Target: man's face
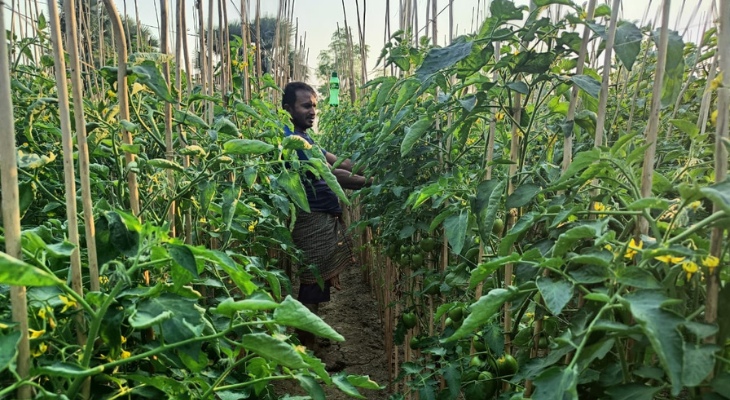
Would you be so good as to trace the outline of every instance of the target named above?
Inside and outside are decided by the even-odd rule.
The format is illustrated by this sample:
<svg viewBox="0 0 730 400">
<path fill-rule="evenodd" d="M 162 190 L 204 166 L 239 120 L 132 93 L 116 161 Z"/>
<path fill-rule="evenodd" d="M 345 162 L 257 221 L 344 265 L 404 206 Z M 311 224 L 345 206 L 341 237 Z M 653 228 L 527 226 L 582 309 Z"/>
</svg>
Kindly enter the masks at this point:
<svg viewBox="0 0 730 400">
<path fill-rule="evenodd" d="M 293 106 L 289 105 L 285 108 L 291 115 L 291 119 L 295 127 L 301 130 L 306 130 L 310 128 L 314 125 L 314 121 L 316 114 L 316 109 L 317 103 L 316 96 L 308 91 L 304 90 L 300 90 L 296 92 L 296 100 Z"/>
</svg>

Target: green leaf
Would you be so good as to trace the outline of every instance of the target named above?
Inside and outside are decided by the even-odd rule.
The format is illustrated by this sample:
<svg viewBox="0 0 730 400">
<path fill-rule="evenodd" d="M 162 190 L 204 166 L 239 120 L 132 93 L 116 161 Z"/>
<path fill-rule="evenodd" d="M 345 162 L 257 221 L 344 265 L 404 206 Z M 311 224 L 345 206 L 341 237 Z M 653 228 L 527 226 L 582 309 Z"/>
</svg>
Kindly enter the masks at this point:
<svg viewBox="0 0 730 400">
<path fill-rule="evenodd" d="M 512 90 L 522 94 L 527 95 L 529 94 L 529 88 L 525 82 L 521 81 L 517 81 L 509 83 L 506 86 Z"/>
<path fill-rule="evenodd" d="M 662 386 L 648 386 L 637 383 L 629 383 L 611 387 L 606 389 L 606 393 L 609 395 L 611 400 L 653 400 L 658 392 L 662 390 Z"/>
<path fill-rule="evenodd" d="M 444 223 L 444 227 L 449 243 L 451 246 L 453 251 L 457 254 L 461 253 L 465 240 L 468 223 L 468 216 L 469 214 L 467 210 L 462 210 L 459 214 L 453 215 L 445 219 Z"/>
<path fill-rule="evenodd" d="M 661 107 L 665 108 L 673 105 L 681 91 L 685 66 L 684 53 L 684 41 L 677 31 L 669 30 L 668 35 L 667 56 L 665 66 L 665 73 L 663 79 L 662 86 Z M 659 40 L 659 30 L 652 32 L 652 39 L 658 46 Z"/>
<path fill-rule="evenodd" d="M 683 359 L 682 354 L 683 340 L 678 331 L 678 326 L 684 321 L 674 314 L 661 308 L 669 299 L 659 292 L 644 290 L 640 290 L 626 294 L 623 299 L 629 306 L 634 317 L 641 327 L 645 335 L 649 340 L 661 364 L 668 376 L 672 384 L 671 396 L 678 396 L 682 388 L 682 375 L 691 371 L 683 371 Z"/>
<path fill-rule="evenodd" d="M 418 196 L 413 204 L 412 208 L 414 209 L 418 207 L 434 195 L 442 191 L 441 185 L 437 182 L 419 190 Z"/>
<path fill-rule="evenodd" d="M 684 345 L 682 382 L 685 386 L 690 387 L 699 386 L 709 375 L 712 371 L 715 365 L 715 355 L 722 349 L 715 345 L 696 345 L 685 342 Z"/>
<path fill-rule="evenodd" d="M 227 298 L 216 307 L 210 310 L 214 313 L 225 315 L 230 317 L 237 312 L 245 310 L 248 311 L 258 311 L 274 309 L 279 307 L 280 305 L 274 301 L 268 293 L 262 292 L 258 292 L 252 297 L 239 301 L 235 301 L 231 298 Z"/>
<path fill-rule="evenodd" d="M 480 183 L 477 188 L 477 193 L 473 203 L 472 214 L 476 216 L 478 230 L 482 243 L 488 243 L 490 238 L 496 217 L 501 205 L 502 197 L 504 193 L 505 181 L 489 180 Z"/>
<path fill-rule="evenodd" d="M 97 374 L 103 371 L 103 366 L 99 366 L 91 369 L 86 369 L 76 364 L 72 364 L 63 362 L 57 362 L 57 363 L 39 368 L 35 370 L 35 374 L 51 376 L 59 376 L 67 378 L 71 378 L 84 377 Z"/>
<path fill-rule="evenodd" d="M 578 153 L 574 158 L 572 162 L 560 178 L 554 183 L 552 188 L 554 188 L 571 178 L 595 162 L 600 159 L 601 154 L 599 149 L 594 148 L 590 150 Z"/>
<path fill-rule="evenodd" d="M 380 390 L 386 387 L 379 385 L 376 381 L 371 380 L 369 376 L 355 375 L 350 375 L 346 377 L 350 383 L 356 387 L 372 390 Z"/>
<path fill-rule="evenodd" d="M 528 204 L 542 189 L 540 186 L 534 184 L 528 183 L 519 186 L 507 199 L 505 205 L 507 209 L 516 208 L 522 207 Z"/>
<path fill-rule="evenodd" d="M 593 136 L 595 135 L 597 121 L 597 117 L 596 113 L 590 110 L 583 110 L 576 114 L 574 120 L 577 125 Z"/>
<path fill-rule="evenodd" d="M 319 317 L 308 309 L 301 303 L 290 296 L 288 296 L 274 312 L 273 318 L 277 323 L 306 331 L 322 337 L 337 341 L 344 341 L 344 337 L 338 333 Z"/>
<path fill-rule="evenodd" d="M 544 276 L 537 279 L 537 286 L 545 302 L 547 307 L 553 315 L 559 315 L 564 307 L 569 302 L 573 295 L 573 284 L 565 280 L 558 280 L 554 281 L 550 278 Z"/>
<path fill-rule="evenodd" d="M 595 221 L 582 223 L 582 224 L 569 229 L 560 235 L 554 246 L 552 253 L 553 257 L 561 257 L 569 251 L 576 242 L 583 239 L 589 239 L 601 236 L 607 227 L 608 219 Z"/>
<path fill-rule="evenodd" d="M 337 180 L 335 176 L 331 171 L 328 165 L 323 161 L 317 158 L 310 158 L 309 161 L 315 168 L 322 178 L 324 179 L 328 186 L 338 197 L 344 204 L 349 205 L 351 204 L 349 199 Z"/>
<path fill-rule="evenodd" d="M 242 347 L 249 351 L 253 352 L 266 359 L 287 367 L 296 369 L 305 368 L 308 366 L 304 361 L 299 353 L 294 349 L 292 345 L 284 341 L 264 333 L 254 333 L 241 336 L 241 341 Z"/>
<path fill-rule="evenodd" d="M 221 118 L 215 123 L 214 129 L 221 133 L 231 136 L 236 137 L 240 136 L 240 132 L 236 125 L 227 118 Z"/>
<path fill-rule="evenodd" d="M 589 75 L 576 75 L 570 78 L 576 85 L 587 93 L 594 98 L 598 98 L 600 92 L 601 86 L 601 82 Z"/>
<path fill-rule="evenodd" d="M 175 110 L 173 115 L 176 122 L 186 125 L 195 127 L 201 129 L 208 129 L 209 126 L 203 119 L 196 115 L 186 111 L 179 110 Z"/>
<path fill-rule="evenodd" d="M 420 119 L 412 125 L 405 129 L 406 134 L 401 144 L 401 156 L 404 157 L 412 151 L 414 145 L 433 124 L 433 120 L 429 117 L 425 117 Z"/>
<path fill-rule="evenodd" d="M 346 373 L 343 371 L 332 377 L 333 383 L 343 392 L 349 396 L 360 399 L 365 399 L 366 397 L 360 394 L 355 387 L 349 381 Z"/>
<path fill-rule="evenodd" d="M 617 56 L 628 70 L 631 71 L 636 59 L 640 52 L 641 48 L 641 44 L 643 37 L 641 30 L 637 26 L 632 23 L 623 21 L 616 29 L 614 47 Z"/>
<path fill-rule="evenodd" d="M 616 270 L 616 280 L 618 283 L 643 289 L 657 289 L 661 288 L 661 284 L 656 279 L 649 271 L 633 266 L 628 266 L 628 267 Z"/>
<path fill-rule="evenodd" d="M 514 57 L 516 62 L 512 70 L 513 73 L 518 73 L 541 74 L 547 72 L 552 64 L 556 57 L 556 54 L 552 52 L 539 53 L 531 50 L 521 52 Z"/>
<path fill-rule="evenodd" d="M 672 119 L 668 121 L 677 128 L 686 134 L 687 134 L 690 139 L 695 139 L 697 135 L 700 131 L 696 124 L 687 120 L 683 119 Z"/>
<path fill-rule="evenodd" d="M 512 252 L 512 247 L 522 234 L 532 227 L 536 218 L 540 215 L 536 212 L 529 212 L 521 217 L 503 238 L 499 245 L 498 254 L 500 256 L 504 256 Z"/>
<path fill-rule="evenodd" d="M 501 266 L 519 261 L 521 258 L 520 254 L 515 252 L 507 256 L 495 258 L 486 263 L 480 265 L 471 272 L 470 284 L 469 288 L 474 289 L 477 285 L 483 281 L 495 271 L 501 267 Z"/>
<path fill-rule="evenodd" d="M 190 249 L 187 245 L 179 245 L 169 244 L 169 253 L 173 260 L 192 274 L 196 278 L 198 278 L 198 271 L 196 262 L 195 257 Z"/>
<path fill-rule="evenodd" d="M 64 283 L 60 279 L 32 265 L 10 256 L 4 252 L 0 252 L 0 283 L 5 284 L 19 286 L 54 286 Z"/>
<path fill-rule="evenodd" d="M 492 16 L 497 18 L 501 21 L 516 20 L 521 20 L 523 17 L 523 10 L 527 8 L 523 6 L 519 7 L 519 8 L 515 6 L 514 2 L 510 0 L 496 0 L 491 2 L 490 7 L 490 11 Z"/>
<path fill-rule="evenodd" d="M 131 70 L 137 77 L 138 82 L 145 85 L 157 95 L 162 100 L 172 103 L 176 103 L 176 99 L 171 94 L 166 82 L 154 60 L 146 60 L 139 64 L 132 66 Z"/>
<path fill-rule="evenodd" d="M 730 215 L 730 179 L 726 179 L 725 181 L 701 188 L 700 192 L 714 203 L 718 207 Z"/>
<path fill-rule="evenodd" d="M 147 164 L 153 167 L 157 168 L 173 170 L 179 172 L 183 172 L 184 168 L 179 164 L 173 161 L 168 160 L 164 159 L 152 159 L 147 161 Z"/>
<path fill-rule="evenodd" d="M 305 190 L 297 173 L 283 170 L 277 179 L 277 181 L 282 188 L 286 191 L 289 196 L 298 207 L 306 212 L 311 212 Z"/>
<path fill-rule="evenodd" d="M 421 65 L 416 71 L 416 75 L 419 80 L 423 81 L 431 75 L 443 69 L 451 67 L 455 65 L 460 61 L 470 55 L 474 41 L 467 41 L 462 37 L 455 40 L 452 44 L 444 48 L 432 48 L 425 57 Z"/>
<path fill-rule="evenodd" d="M 534 0 L 534 4 L 539 7 L 543 7 L 555 4 L 571 6 L 574 6 L 574 3 L 570 0 Z"/>
<path fill-rule="evenodd" d="M 225 189 L 222 196 L 222 203 L 221 207 L 223 216 L 223 222 L 226 230 L 230 230 L 231 226 L 242 190 L 240 187 L 231 186 Z"/>
<path fill-rule="evenodd" d="M 442 340 L 442 342 L 451 342 L 462 338 L 472 333 L 476 329 L 487 322 L 499 311 L 503 304 L 513 299 L 516 295 L 515 291 L 500 288 L 493 289 L 470 306 L 470 315 L 464 320 L 462 324 L 452 336 Z"/>
<path fill-rule="evenodd" d="M 21 333 L 19 330 L 14 330 L 8 334 L 0 336 L 0 372 L 2 372 L 10 366 L 15 361 L 17 354 L 17 346 L 20 341 Z"/>
<path fill-rule="evenodd" d="M 578 374 L 575 367 L 571 368 L 553 366 L 542 372 L 535 378 L 534 383 L 536 387 L 533 398 L 544 400 L 578 400 L 577 388 Z"/>
<path fill-rule="evenodd" d="M 171 293 L 162 293 L 159 297 L 146 298 L 138 302 L 136 307 L 129 319 L 130 326 L 136 329 L 142 329 L 153 327 L 160 332 L 166 343 L 175 343 L 201 336 L 206 323 L 203 318 L 204 310 L 197 305 L 197 299 L 192 299 Z M 201 344 L 181 348 L 192 358 L 197 360 Z"/>
<path fill-rule="evenodd" d="M 258 155 L 268 153 L 276 148 L 272 145 L 259 140 L 251 139 L 233 139 L 228 141 L 224 145 L 224 151 L 226 154 L 247 155 Z"/>
<path fill-rule="evenodd" d="M 301 386 L 313 400 L 326 400 L 326 396 L 323 390 L 318 382 L 312 377 L 307 375 L 296 374 L 294 375 L 299 382 Z"/>
<path fill-rule="evenodd" d="M 139 232 L 130 228 L 119 212 L 111 211 L 104 214 L 108 223 L 109 233 L 110 233 L 109 240 L 115 249 L 127 257 L 133 257 L 137 256 L 139 245 Z"/>
<path fill-rule="evenodd" d="M 655 198 L 646 198 L 640 199 L 630 204 L 627 208 L 629 210 L 641 210 L 646 208 L 655 209 L 665 210 L 669 207 L 669 203 L 667 200 L 659 198 Z"/>
</svg>

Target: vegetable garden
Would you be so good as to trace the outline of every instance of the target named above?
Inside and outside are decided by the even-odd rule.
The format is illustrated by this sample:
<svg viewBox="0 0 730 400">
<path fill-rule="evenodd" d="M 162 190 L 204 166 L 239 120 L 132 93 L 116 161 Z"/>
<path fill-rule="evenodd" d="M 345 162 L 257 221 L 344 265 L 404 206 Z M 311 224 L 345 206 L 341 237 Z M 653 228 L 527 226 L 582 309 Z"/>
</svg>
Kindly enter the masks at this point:
<svg viewBox="0 0 730 400">
<path fill-rule="evenodd" d="M 216 399 L 325 398 L 322 385 L 335 386 L 350 397 L 365 398 L 363 390 L 385 390 L 392 399 L 730 399 L 730 270 L 730 183 L 727 179 L 730 101 L 730 0 L 711 6 L 696 40 L 669 29 L 669 0 L 663 0 L 655 20 L 619 17 L 621 0 L 581 7 L 568 0 L 534 0 L 529 8 L 506 0 L 493 0 L 479 30 L 442 47 L 414 38 L 408 26 L 390 35 L 378 62 L 384 73 L 359 87 L 360 98 L 320 112 L 318 144 L 364 168 L 375 184 L 354 193 L 342 190 L 318 147 L 282 134 L 289 115 L 279 109 L 280 86 L 297 77 L 297 67 L 283 73 L 261 74 L 260 53 L 246 36 L 235 42 L 221 41 L 219 60 L 213 57 L 213 33 L 201 42 L 201 76 L 194 80 L 179 37 L 174 54 L 165 28 L 156 53 L 133 46 L 112 0 L 103 1 L 116 52 L 92 51 L 77 34 L 86 14 L 71 1 L 48 0 L 48 16 L 36 14 L 33 36 L 17 40 L 11 33 L 0 44 L 0 160 L 3 217 L 0 276 L 0 398 L 177 398 Z M 383 325 L 391 381 L 377 383 L 364 376 L 328 372 L 323 362 L 299 343 L 292 327 L 335 341 L 346 339 L 293 298 L 291 263 L 302 258 L 289 233 L 299 213 L 309 209 L 302 179 L 307 173 L 322 177 L 342 200 Z M 159 2 L 162 26 L 184 21 L 184 2 Z M 296 380 L 308 397 L 277 394 L 277 380 Z M 303 150 L 311 160 L 300 163 L 295 151 Z M 79 63 L 89 49 L 91 67 Z M 1 6 L 0 31 L 6 30 Z"/>
</svg>

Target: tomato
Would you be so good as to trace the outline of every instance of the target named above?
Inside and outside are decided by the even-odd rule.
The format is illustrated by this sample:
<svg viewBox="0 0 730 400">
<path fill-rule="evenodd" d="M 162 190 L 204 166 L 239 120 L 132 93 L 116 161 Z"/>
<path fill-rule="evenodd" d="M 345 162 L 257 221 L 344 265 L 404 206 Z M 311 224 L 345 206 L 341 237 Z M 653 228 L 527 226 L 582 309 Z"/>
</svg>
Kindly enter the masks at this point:
<svg viewBox="0 0 730 400">
<path fill-rule="evenodd" d="M 499 380 L 494 377 L 491 373 L 484 371 L 479 374 L 477 380 L 469 382 L 463 386 L 463 390 L 462 390 L 465 400 L 482 400 L 493 399 L 499 387 Z"/>
<path fill-rule="evenodd" d="M 415 253 L 417 254 L 412 255 L 411 259 L 414 269 L 422 267 L 424 262 L 423 256 L 419 253 Z"/>
<path fill-rule="evenodd" d="M 477 264 L 479 260 L 478 261 L 479 251 L 479 247 L 477 246 L 472 248 L 466 253 L 465 258 L 471 262 L 473 264 Z"/>
<path fill-rule="evenodd" d="M 488 371 L 483 371 L 479 374 L 478 379 L 483 385 L 484 394 L 484 398 L 489 399 L 493 397 L 496 393 L 499 387 L 500 380 L 496 378 L 493 374 Z"/>
<path fill-rule="evenodd" d="M 449 317 L 453 322 L 461 321 L 463 317 L 463 313 L 464 311 L 463 307 L 459 306 L 452 308 L 449 312 Z"/>
<path fill-rule="evenodd" d="M 543 330 L 546 334 L 550 336 L 554 336 L 558 333 L 559 327 L 559 320 L 555 317 L 549 317 L 543 321 Z"/>
<path fill-rule="evenodd" d="M 496 219 L 494 222 L 492 229 L 492 233 L 496 235 L 500 235 L 502 232 L 504 228 L 504 221 L 501 219 Z"/>
<path fill-rule="evenodd" d="M 436 248 L 437 244 L 435 239 L 430 237 L 428 237 L 423 239 L 420 243 L 420 248 L 425 252 L 430 252 L 434 250 Z"/>
<path fill-rule="evenodd" d="M 546 337 L 542 336 L 539 340 L 538 347 L 541 349 L 547 349 L 549 345 L 549 341 Z"/>
<path fill-rule="evenodd" d="M 424 283 L 425 289 L 425 293 L 429 295 L 438 295 L 440 292 L 440 287 L 441 283 L 439 280 L 435 279 L 427 279 Z"/>
<path fill-rule="evenodd" d="M 496 360 L 496 364 L 497 370 L 500 376 L 511 376 L 515 374 L 518 370 L 518 366 L 517 362 L 515 358 L 509 354 L 505 354 L 500 358 Z"/>
<path fill-rule="evenodd" d="M 412 329 L 417 323 L 417 319 L 414 313 L 404 313 L 402 316 L 403 325 L 408 329 Z"/>
<path fill-rule="evenodd" d="M 472 344 L 474 348 L 475 351 L 479 352 L 483 352 L 487 350 L 487 348 L 484 342 L 480 337 L 476 336 L 472 338 Z"/>
<path fill-rule="evenodd" d="M 400 262 L 401 266 L 407 266 L 410 262 L 410 258 L 407 253 L 403 253 L 402 255 L 401 253 Z"/>
<path fill-rule="evenodd" d="M 415 350 L 419 348 L 420 346 L 420 340 L 419 338 L 414 336 L 415 337 L 412 337 L 409 344 L 411 349 Z"/>
<path fill-rule="evenodd" d="M 480 356 L 476 355 L 471 358 L 469 365 L 473 367 L 482 368 L 486 365 L 486 363 Z"/>
</svg>

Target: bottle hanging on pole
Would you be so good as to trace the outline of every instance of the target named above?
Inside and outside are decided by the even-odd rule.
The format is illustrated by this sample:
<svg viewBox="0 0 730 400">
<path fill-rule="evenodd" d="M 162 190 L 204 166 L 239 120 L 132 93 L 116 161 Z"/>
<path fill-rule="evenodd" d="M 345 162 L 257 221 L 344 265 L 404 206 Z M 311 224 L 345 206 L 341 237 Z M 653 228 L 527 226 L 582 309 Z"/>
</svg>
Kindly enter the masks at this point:
<svg viewBox="0 0 730 400">
<path fill-rule="evenodd" d="M 340 83 L 337 72 L 333 70 L 331 78 L 329 82 L 329 94 L 330 92 L 329 103 L 330 105 L 335 107 L 339 105 L 339 89 Z"/>
</svg>

